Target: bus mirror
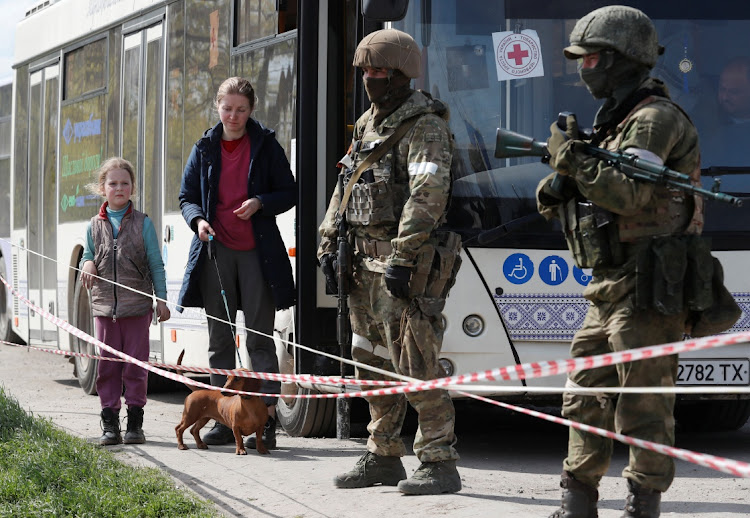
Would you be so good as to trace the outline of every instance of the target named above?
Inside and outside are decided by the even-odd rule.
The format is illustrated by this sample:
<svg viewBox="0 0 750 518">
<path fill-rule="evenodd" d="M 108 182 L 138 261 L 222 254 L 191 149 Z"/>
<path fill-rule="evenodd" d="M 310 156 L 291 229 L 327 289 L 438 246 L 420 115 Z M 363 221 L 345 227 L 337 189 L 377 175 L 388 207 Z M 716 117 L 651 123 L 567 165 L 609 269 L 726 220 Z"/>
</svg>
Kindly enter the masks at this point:
<svg viewBox="0 0 750 518">
<path fill-rule="evenodd" d="M 407 0 L 362 0 L 362 10 L 363 16 L 369 20 L 382 22 L 402 20 L 405 17 L 409 1 Z"/>
</svg>

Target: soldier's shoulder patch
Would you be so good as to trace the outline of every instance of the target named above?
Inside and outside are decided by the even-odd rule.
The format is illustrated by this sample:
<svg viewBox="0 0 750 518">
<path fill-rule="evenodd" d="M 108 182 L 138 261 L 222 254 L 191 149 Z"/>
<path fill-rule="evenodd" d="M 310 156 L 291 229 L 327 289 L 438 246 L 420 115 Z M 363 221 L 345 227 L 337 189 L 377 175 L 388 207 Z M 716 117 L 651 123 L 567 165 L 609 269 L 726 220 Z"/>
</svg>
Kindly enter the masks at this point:
<svg viewBox="0 0 750 518">
<path fill-rule="evenodd" d="M 424 140 L 427 142 L 436 142 L 442 140 L 442 134 L 439 132 L 432 131 L 428 131 L 424 133 Z"/>
</svg>

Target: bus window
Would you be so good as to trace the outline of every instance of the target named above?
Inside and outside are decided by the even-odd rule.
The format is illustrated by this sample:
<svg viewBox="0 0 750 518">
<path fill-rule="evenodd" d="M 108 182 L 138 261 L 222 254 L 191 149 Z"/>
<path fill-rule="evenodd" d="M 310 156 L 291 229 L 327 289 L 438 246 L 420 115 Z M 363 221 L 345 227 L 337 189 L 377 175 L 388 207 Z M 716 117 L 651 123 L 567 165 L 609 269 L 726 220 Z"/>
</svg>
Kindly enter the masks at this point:
<svg viewBox="0 0 750 518">
<path fill-rule="evenodd" d="M 93 91 L 105 88 L 106 84 L 107 39 L 103 38 L 66 53 L 64 60 L 64 81 L 63 100 L 71 100 Z"/>
<path fill-rule="evenodd" d="M 702 186 L 706 189 L 717 187 L 723 192 L 744 199 L 744 203 L 740 208 L 729 204 L 707 200 L 705 208 L 705 224 L 703 234 L 711 237 L 713 250 L 746 250 L 750 239 L 750 204 L 748 198 L 750 198 L 750 170 L 746 168 L 735 168 L 711 167 L 702 171 Z"/>
<path fill-rule="evenodd" d="M 257 104 L 253 116 L 275 130 L 277 140 L 285 149 L 287 157 L 291 159 L 291 142 L 295 134 L 295 120 L 297 45 L 296 37 L 275 39 L 271 44 L 254 46 L 234 59 L 233 68 L 234 74 L 248 79 L 253 85 L 257 99 Z"/>
<path fill-rule="evenodd" d="M 12 151 L 14 158 L 13 205 L 13 230 L 25 229 L 27 225 L 28 211 L 28 138 L 14 138 Z M 16 108 L 14 117 L 15 121 L 14 135 L 26 135 L 29 127 L 29 83 L 28 64 L 16 70 L 15 104 Z"/>
<path fill-rule="evenodd" d="M 239 46 L 252 41 L 264 38 L 271 37 L 293 30 L 297 28 L 297 0 L 239 0 L 237 10 L 235 14 L 236 23 L 235 34 L 235 46 Z"/>
<path fill-rule="evenodd" d="M 106 118 L 106 76 L 108 56 L 108 38 L 103 38 L 66 53 L 63 59 L 63 96 L 64 102 L 61 109 L 60 147 L 59 222 L 86 221 L 98 208 L 101 202 L 98 196 L 87 191 L 86 185 L 94 181 L 96 172 L 103 158 L 101 154 L 106 149 L 104 125 Z"/>
<path fill-rule="evenodd" d="M 6 237 L 10 236 L 10 210 L 11 206 L 10 197 L 10 190 L 11 186 L 10 177 L 10 160 L 12 139 L 11 132 L 12 121 L 11 117 L 12 97 L 12 84 L 7 84 L 0 87 L 0 206 L 2 206 L 2 210 L 0 210 L 0 237 Z"/>
<path fill-rule="evenodd" d="M 590 128 L 601 102 L 593 99 L 578 77 L 576 62 L 562 57 L 574 22 L 592 8 L 591 2 L 569 2 L 564 5 L 540 0 L 508 0 L 500 4 L 451 0 L 432 0 L 428 9 L 410 9 L 404 19 L 392 25 L 414 36 L 423 51 L 424 71 L 415 85 L 450 105 L 451 127 L 456 139 L 454 171 L 456 175 L 448 224 L 467 240 L 502 226 L 522 222 L 513 233 L 494 233 L 495 238 L 466 241 L 475 246 L 565 249 L 557 225 L 534 218 L 536 184 L 552 170 L 536 157 L 501 159 L 494 158 L 496 128 L 506 128 L 546 142 L 550 125 L 561 111 L 574 111 L 582 128 Z M 750 122 L 720 128 L 718 93 L 723 66 L 749 52 L 742 50 L 750 48 L 750 7 L 695 3 L 686 8 L 683 2 L 667 1 L 643 7 L 654 21 L 664 52 L 651 74 L 665 82 L 673 99 L 689 114 L 697 126 L 701 139 L 702 167 L 750 167 L 744 144 L 750 136 Z M 499 80 L 492 33 L 534 30 L 539 39 L 539 75 Z M 725 209 L 711 210 L 706 219 L 722 227 Z M 750 228 L 746 216 L 733 222 Z M 721 49 L 722 60 L 717 58 L 717 49 Z M 748 101 L 750 105 L 750 83 L 748 79 Z M 638 7 L 639 2 L 627 2 Z"/>
</svg>

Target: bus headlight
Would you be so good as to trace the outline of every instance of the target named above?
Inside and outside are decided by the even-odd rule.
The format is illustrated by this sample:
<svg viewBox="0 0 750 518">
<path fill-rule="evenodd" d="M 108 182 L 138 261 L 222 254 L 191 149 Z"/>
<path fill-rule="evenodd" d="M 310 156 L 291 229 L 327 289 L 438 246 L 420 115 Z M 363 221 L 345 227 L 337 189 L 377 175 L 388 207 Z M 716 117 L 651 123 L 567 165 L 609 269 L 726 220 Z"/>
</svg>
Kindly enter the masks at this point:
<svg viewBox="0 0 750 518">
<path fill-rule="evenodd" d="M 440 358 L 439 361 L 439 365 L 444 372 L 445 377 L 450 377 L 454 375 L 455 371 L 455 367 L 452 361 L 446 358 Z"/>
<path fill-rule="evenodd" d="M 479 336 L 484 330 L 485 325 L 483 320 L 480 316 L 476 315 L 468 315 L 463 321 L 462 327 L 464 332 L 469 336 L 474 337 Z"/>
</svg>

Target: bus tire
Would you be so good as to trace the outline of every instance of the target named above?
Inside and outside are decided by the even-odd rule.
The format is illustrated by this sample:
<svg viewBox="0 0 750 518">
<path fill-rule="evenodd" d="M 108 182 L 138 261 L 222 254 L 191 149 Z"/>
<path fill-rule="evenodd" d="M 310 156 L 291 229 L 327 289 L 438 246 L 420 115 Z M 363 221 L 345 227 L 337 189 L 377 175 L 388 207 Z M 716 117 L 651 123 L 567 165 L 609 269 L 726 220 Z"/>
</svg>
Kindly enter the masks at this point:
<svg viewBox="0 0 750 518">
<path fill-rule="evenodd" d="M 707 432 L 734 431 L 743 427 L 750 417 L 750 400 L 735 400 L 731 401 L 686 401 L 678 404 L 675 409 L 675 417 L 680 430 L 688 432 Z"/>
<path fill-rule="evenodd" d="M 90 292 L 86 289 L 78 279 L 76 283 L 74 295 L 72 318 L 75 327 L 90 335 L 95 337 L 95 329 L 94 320 L 91 308 Z M 91 395 L 97 395 L 96 383 L 98 360 L 89 358 L 74 356 L 74 373 L 85 393 Z M 93 344 L 71 335 L 71 351 L 79 353 L 97 355 L 97 348 Z"/>
<path fill-rule="evenodd" d="M 312 390 L 302 388 L 294 383 L 281 383 L 281 396 L 276 403 L 276 411 L 277 421 L 283 428 L 288 435 L 296 437 L 332 437 L 335 433 L 336 409 L 336 400 L 332 398 L 328 399 L 283 398 L 283 394 L 290 395 L 296 394 L 305 395 L 318 393 Z M 277 315 L 274 334 L 280 374 L 295 374 L 295 349 L 288 343 L 294 339 L 292 313 L 287 311 Z"/>
<path fill-rule="evenodd" d="M 285 399 L 281 397 L 276 406 L 277 419 L 288 435 L 296 437 L 331 437 L 335 434 L 336 398 L 291 398 Z M 305 395 L 310 394 L 317 394 L 317 392 L 309 389 L 297 388 L 297 394 Z"/>
</svg>

